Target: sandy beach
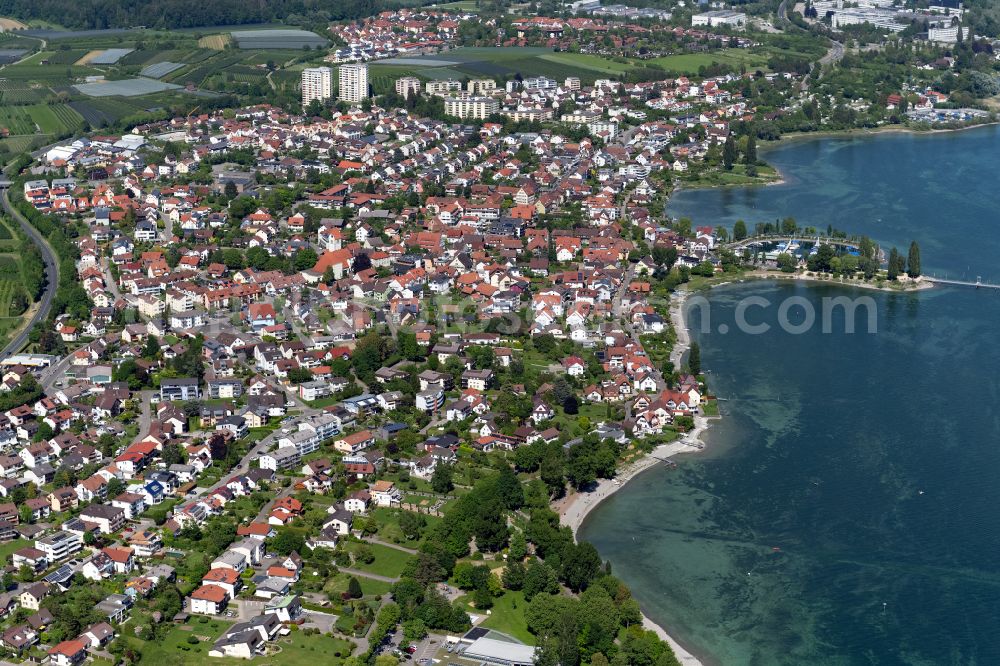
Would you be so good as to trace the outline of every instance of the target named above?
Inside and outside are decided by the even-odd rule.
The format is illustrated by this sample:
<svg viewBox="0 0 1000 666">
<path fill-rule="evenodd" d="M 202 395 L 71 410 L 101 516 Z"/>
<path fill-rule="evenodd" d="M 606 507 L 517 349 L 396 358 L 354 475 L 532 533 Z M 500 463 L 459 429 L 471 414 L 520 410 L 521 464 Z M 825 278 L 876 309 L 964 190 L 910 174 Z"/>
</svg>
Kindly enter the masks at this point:
<svg viewBox="0 0 1000 666">
<path fill-rule="evenodd" d="M 700 451 L 705 446 L 700 437 L 710 425 L 712 419 L 702 416 L 696 416 L 694 429 L 672 442 L 658 446 L 654 450 L 620 469 L 614 479 L 601 479 L 594 488 L 587 492 L 574 492 L 553 506 L 560 514 L 562 524 L 569 526 L 575 535 L 588 514 L 605 499 L 619 490 L 633 478 L 642 472 L 662 463 L 664 459 L 680 454 Z M 671 320 L 677 335 L 677 341 L 669 358 L 676 368 L 681 366 L 680 362 L 690 345 L 690 336 L 684 316 L 683 306 L 690 292 L 679 292 L 672 300 L 670 311 Z M 678 660 L 685 666 L 703 666 L 702 662 L 680 644 L 661 627 L 643 613 L 643 626 L 670 644 Z"/>
</svg>

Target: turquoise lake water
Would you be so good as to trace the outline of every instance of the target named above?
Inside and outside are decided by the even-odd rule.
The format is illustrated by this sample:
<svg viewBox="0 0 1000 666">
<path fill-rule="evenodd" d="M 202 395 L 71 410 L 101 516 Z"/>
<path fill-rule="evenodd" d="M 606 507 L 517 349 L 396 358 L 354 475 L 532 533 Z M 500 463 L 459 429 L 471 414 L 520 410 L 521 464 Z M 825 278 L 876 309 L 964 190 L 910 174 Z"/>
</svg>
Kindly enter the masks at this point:
<svg viewBox="0 0 1000 666">
<path fill-rule="evenodd" d="M 725 664 L 1000 664 L 1000 398 L 998 333 L 1000 326 L 1000 292 L 945 287 L 917 294 L 886 294 L 826 286 L 755 283 L 717 288 L 711 295 L 709 333 L 700 332 L 704 312 L 691 314 L 713 391 L 723 398 L 724 420 L 709 432 L 707 452 L 681 458 L 678 471 L 653 468 L 593 511 L 582 530 L 633 589 L 647 612 L 709 663 Z M 765 154 L 785 175 L 788 185 L 748 190 L 682 192 L 669 211 L 704 224 L 762 221 L 792 215 L 802 224 L 832 225 L 904 247 L 915 237 L 921 244 L 925 269 L 957 276 L 999 277 L 1000 131 L 989 128 L 959 133 L 924 136 L 901 135 L 793 142 Z M 877 332 L 844 334 L 843 316 L 833 316 L 828 334 L 818 324 L 800 336 L 777 328 L 776 306 L 791 295 L 805 299 L 820 314 L 824 297 L 870 296 L 877 311 Z M 752 295 L 774 304 L 747 317 L 773 327 L 764 335 L 738 333 L 734 318 L 738 303 Z M 802 308 L 792 308 L 790 319 L 800 321 Z"/>
</svg>

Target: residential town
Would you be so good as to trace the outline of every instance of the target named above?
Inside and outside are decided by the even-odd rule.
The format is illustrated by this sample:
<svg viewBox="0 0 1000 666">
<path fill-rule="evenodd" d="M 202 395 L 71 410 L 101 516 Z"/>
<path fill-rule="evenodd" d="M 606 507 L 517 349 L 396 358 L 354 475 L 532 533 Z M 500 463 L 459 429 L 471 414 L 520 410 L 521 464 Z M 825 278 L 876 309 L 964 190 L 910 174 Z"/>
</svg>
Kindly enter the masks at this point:
<svg viewBox="0 0 1000 666">
<path fill-rule="evenodd" d="M 500 123 L 462 124 L 413 116 L 402 109 L 356 106 L 327 120 L 258 106 L 136 127 L 130 134 L 82 136 L 49 148 L 10 191 L 19 214 L 64 225 L 77 296 L 65 303 L 49 330 L 33 329 L 30 350 L 3 358 L 2 479 L 2 534 L 8 548 L 3 645 L 11 655 L 47 655 L 55 664 L 126 658 L 138 641 L 171 640 L 186 631 L 209 657 L 252 657 L 275 653 L 277 639 L 322 634 L 340 653 L 458 654 L 530 664 L 537 645 L 491 626 L 486 610 L 505 592 L 412 572 L 430 535 L 448 529 L 448 509 L 482 492 L 490 462 L 512 460 L 536 506 L 547 507 L 552 488 L 614 473 L 593 456 L 671 440 L 706 409 L 704 385 L 672 363 L 668 302 L 657 286 L 670 271 L 721 270 L 713 228 L 677 229 L 652 213 L 673 173 L 725 143 L 729 119 L 751 112 L 712 81 L 697 85 L 683 78 L 659 84 L 541 85 L 506 93 L 505 108 L 548 109 L 572 98 L 578 108 L 561 119 L 584 134 L 571 137 L 553 129 L 507 133 Z M 453 603 L 458 616 L 416 615 L 404 637 L 379 619 L 391 589 L 414 577 L 430 589 L 422 604 Z M 491 546 L 484 534 L 477 542 L 491 560 L 521 533 L 513 528 Z M 642 106 L 656 106 L 683 116 L 672 122 L 642 122 Z M 561 460 L 557 477 L 538 473 L 542 455 Z"/>
<path fill-rule="evenodd" d="M 737 60 L 762 45 L 759 18 L 715 2 L 673 25 L 670 10 L 577 2 L 571 15 L 485 18 L 470 10 L 395 9 L 330 25 L 333 47 L 301 66 L 301 103 L 193 107 L 168 119 L 152 114 L 133 125 L 75 133 L 13 160 L 2 186 L 7 223 L 39 252 L 37 289 L 20 339 L 13 334 L 0 360 L 0 651 L 5 661 L 55 664 L 204 663 L 227 658 L 296 665 L 324 656 L 336 664 L 677 664 L 674 649 L 644 622 L 639 605 L 590 544 L 577 541 L 571 501 L 628 469 L 633 474 L 662 445 L 697 449 L 697 433 L 719 414 L 673 292 L 686 283 L 704 286 L 747 270 L 881 279 L 879 250 L 869 241 L 797 226 L 795 219 L 728 228 L 668 217 L 665 204 L 678 187 L 775 183 L 781 176 L 757 156 L 757 141 L 780 136 L 779 126 L 876 111 L 880 122 L 964 123 L 989 120 L 989 111 L 955 106 L 964 90 L 912 78 L 881 91 L 877 100 L 818 92 L 809 59 L 772 55 L 761 68 L 709 66 L 690 76 L 655 66 L 659 56 L 725 51 Z M 383 67 L 459 48 L 499 48 L 598 58 L 600 76 L 403 74 L 386 83 Z M 625 56 L 652 63 L 633 77 L 608 65 Z M 830 6 L 834 23 L 865 9 Z M 956 67 L 928 51 L 935 73 Z M 901 277 L 897 253 L 886 276 Z"/>
</svg>

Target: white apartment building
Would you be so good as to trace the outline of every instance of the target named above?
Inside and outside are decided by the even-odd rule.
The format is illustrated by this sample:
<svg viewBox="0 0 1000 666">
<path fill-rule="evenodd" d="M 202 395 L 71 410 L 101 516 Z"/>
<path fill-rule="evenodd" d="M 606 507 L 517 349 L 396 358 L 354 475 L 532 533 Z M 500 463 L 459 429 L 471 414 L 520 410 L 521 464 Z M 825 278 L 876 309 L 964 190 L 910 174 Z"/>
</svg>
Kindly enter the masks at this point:
<svg viewBox="0 0 1000 666">
<path fill-rule="evenodd" d="M 957 43 L 958 37 L 958 32 L 960 28 L 958 24 L 948 25 L 932 27 L 928 27 L 928 41 L 940 43 L 953 44 Z M 971 27 L 961 28 L 964 39 L 969 39 L 971 35 Z"/>
<path fill-rule="evenodd" d="M 315 68 L 307 68 L 302 71 L 301 80 L 302 103 L 304 107 L 308 106 L 311 101 L 315 99 L 322 102 L 332 97 L 332 69 L 329 67 L 317 67 Z"/>
<path fill-rule="evenodd" d="M 64 559 L 81 550 L 83 544 L 81 537 L 74 533 L 62 530 L 35 540 L 35 547 L 44 553 L 46 558 L 50 563 L 57 562 Z"/>
<path fill-rule="evenodd" d="M 347 64 L 339 66 L 339 99 L 351 103 L 359 103 L 368 97 L 369 82 L 368 77 L 368 66 L 364 62 L 354 64 Z"/>
<path fill-rule="evenodd" d="M 523 84 L 524 89 L 528 91 L 533 90 L 554 90 L 559 86 L 556 80 L 541 76 L 537 76 L 524 79 Z"/>
<path fill-rule="evenodd" d="M 425 84 L 425 92 L 434 95 L 438 95 L 461 90 L 461 81 L 454 79 L 449 79 L 445 80 L 438 80 L 430 81 Z"/>
<path fill-rule="evenodd" d="M 461 96 L 450 96 L 444 98 L 445 113 L 459 118 L 467 118 L 484 119 L 499 111 L 499 102 L 495 99 L 490 97 L 463 95 Z"/>
<path fill-rule="evenodd" d="M 408 99 L 410 95 L 419 93 L 421 85 L 419 79 L 411 76 L 398 78 L 395 83 L 395 90 L 397 94 L 405 99 Z"/>
<path fill-rule="evenodd" d="M 469 94 L 476 95 L 488 95 L 497 89 L 496 82 L 492 79 L 472 79 L 468 81 L 466 89 Z"/>
</svg>

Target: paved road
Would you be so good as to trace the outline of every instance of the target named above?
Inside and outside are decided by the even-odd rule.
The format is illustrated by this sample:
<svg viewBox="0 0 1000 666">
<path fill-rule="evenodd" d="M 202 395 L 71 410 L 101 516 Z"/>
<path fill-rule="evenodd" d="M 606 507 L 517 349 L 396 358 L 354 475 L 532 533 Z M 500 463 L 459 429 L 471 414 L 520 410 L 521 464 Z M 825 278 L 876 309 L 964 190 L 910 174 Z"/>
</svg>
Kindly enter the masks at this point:
<svg viewBox="0 0 1000 666">
<path fill-rule="evenodd" d="M 0 196 L 0 200 L 5 211 L 19 223 L 24 231 L 40 250 L 45 266 L 47 281 L 46 287 L 35 313 L 19 334 L 0 353 L 0 358 L 5 358 L 19 351 L 27 344 L 29 333 L 34 326 L 47 318 L 51 309 L 58 282 L 58 264 L 54 252 L 38 231 L 11 205 L 8 197 L 8 193 L 5 189 Z"/>
<path fill-rule="evenodd" d="M 71 354 L 68 354 L 56 363 L 43 371 L 41 375 L 40 383 L 43 389 L 47 394 L 51 393 L 54 386 L 57 382 L 65 378 L 66 373 L 70 366 L 72 358 Z"/>
<path fill-rule="evenodd" d="M 417 549 L 410 548 L 394 543 L 383 540 L 376 537 L 367 537 L 363 540 L 373 543 L 414 555 L 418 553 Z"/>
<path fill-rule="evenodd" d="M 202 495 L 211 494 L 223 486 L 234 476 L 246 473 L 249 469 L 250 462 L 269 450 L 272 445 L 282 436 L 286 434 L 280 428 L 255 443 L 241 460 L 237 466 L 231 469 L 217 482 L 212 486 L 204 491 Z M 295 417 L 295 422 L 322 412 L 322 410 L 305 407 L 301 407 L 302 415 Z M 292 423 L 290 427 L 294 430 L 296 426 Z"/>
<path fill-rule="evenodd" d="M 350 568 L 342 567 L 338 567 L 339 571 L 353 576 L 372 579 L 388 583 L 395 583 L 400 581 L 399 577 L 390 577 Z"/>
<path fill-rule="evenodd" d="M 818 61 L 825 66 L 837 62 L 843 58 L 845 50 L 844 45 L 838 41 L 831 40 L 830 47 L 825 55 Z"/>
</svg>

